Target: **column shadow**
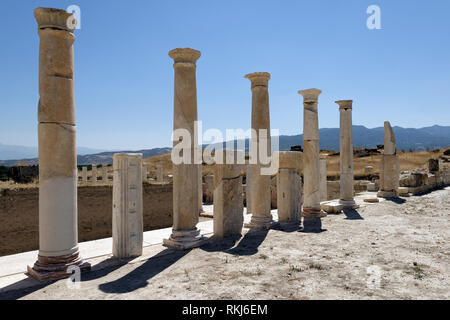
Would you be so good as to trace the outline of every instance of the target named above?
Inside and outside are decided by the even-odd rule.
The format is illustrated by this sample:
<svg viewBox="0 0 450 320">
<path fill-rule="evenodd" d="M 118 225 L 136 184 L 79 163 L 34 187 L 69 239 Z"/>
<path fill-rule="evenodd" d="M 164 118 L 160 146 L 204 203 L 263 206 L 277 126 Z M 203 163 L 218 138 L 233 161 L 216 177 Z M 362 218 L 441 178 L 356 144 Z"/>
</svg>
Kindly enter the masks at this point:
<svg viewBox="0 0 450 320">
<path fill-rule="evenodd" d="M 390 201 L 395 203 L 398 204 L 402 204 L 406 202 L 406 200 L 401 198 L 395 197 L 389 197 L 385 198 L 386 201 Z"/>
<path fill-rule="evenodd" d="M 34 292 L 44 288 L 58 280 L 49 281 L 40 283 L 36 280 L 32 278 L 27 278 L 10 285 L 3 288 L 4 292 L 0 294 L 0 300 L 16 300 L 26 296 Z M 36 284 L 30 286 L 30 283 L 34 283 L 32 282 L 36 282 Z"/>
<path fill-rule="evenodd" d="M 180 250 L 166 249 L 146 261 L 141 265 L 122 277 L 110 282 L 100 284 L 98 287 L 102 292 L 109 293 L 115 293 L 119 294 L 128 293 L 147 286 L 149 280 L 175 263 L 190 252 L 192 250 Z M 99 270 L 100 274 L 99 276 L 93 274 L 94 279 L 103 276 L 101 275 L 112 271 L 105 271 Z M 89 281 L 89 276 L 82 280 Z"/>
<path fill-rule="evenodd" d="M 256 254 L 258 252 L 258 248 L 262 243 L 265 239 L 267 235 L 269 230 L 249 230 L 244 237 L 237 235 L 229 237 L 223 238 L 211 238 L 210 242 L 201 247 L 202 250 L 209 252 L 217 252 L 219 251 L 233 255 L 247 256 Z M 236 247 L 236 243 L 238 243 Z"/>
<path fill-rule="evenodd" d="M 356 209 L 344 209 L 342 210 L 346 217 L 345 219 L 348 220 L 364 220 L 364 219 L 359 213 Z"/>
</svg>

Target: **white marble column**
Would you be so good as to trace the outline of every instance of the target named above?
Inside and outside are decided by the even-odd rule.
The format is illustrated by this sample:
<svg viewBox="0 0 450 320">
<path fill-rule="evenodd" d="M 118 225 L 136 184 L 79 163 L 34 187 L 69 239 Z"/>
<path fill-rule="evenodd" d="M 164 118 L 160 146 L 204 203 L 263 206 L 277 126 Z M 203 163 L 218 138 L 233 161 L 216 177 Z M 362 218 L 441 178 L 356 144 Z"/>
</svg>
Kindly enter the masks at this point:
<svg viewBox="0 0 450 320">
<path fill-rule="evenodd" d="M 198 141 L 195 141 L 195 122 L 197 118 L 196 73 L 196 62 L 200 55 L 200 51 L 188 48 L 178 48 L 170 51 L 169 55 L 174 61 L 174 131 L 181 128 L 190 134 L 190 142 L 188 150 L 183 150 L 183 156 L 187 151 L 189 163 L 184 162 L 179 164 L 173 163 L 173 224 L 172 233 L 169 239 L 164 239 L 164 246 L 182 250 L 199 246 L 205 243 L 207 238 L 200 236 L 200 231 L 196 226 L 198 222 L 199 214 L 198 177 L 198 164 L 195 163 Z M 173 142 L 175 147 L 181 142 L 177 140 Z"/>
<path fill-rule="evenodd" d="M 90 265 L 83 262 L 79 256 L 78 243 L 77 216 L 77 185 L 78 175 L 76 153 L 76 130 L 73 73 L 74 66 L 73 53 L 73 44 L 75 40 L 72 29 L 68 29 L 67 20 L 74 20 L 72 15 L 63 10 L 47 8 L 36 8 L 34 13 L 38 26 L 38 34 L 40 38 L 39 57 L 39 86 L 38 123 L 39 171 L 39 249 L 38 258 L 33 267 L 28 266 L 28 274 L 40 280 L 46 280 L 62 278 L 71 275 L 65 272 L 69 266 L 74 265 L 80 267 L 81 271 L 90 270 Z"/>
<path fill-rule="evenodd" d="M 245 227 L 253 229 L 269 229 L 278 224 L 273 221 L 271 210 L 271 176 L 261 174 L 261 169 L 269 166 L 262 163 L 260 153 L 260 148 L 264 147 L 267 153 L 265 157 L 271 157 L 270 121 L 268 83 L 270 79 L 270 74 L 266 72 L 256 72 L 244 76 L 251 81 L 252 101 L 252 120 L 251 124 L 252 130 L 251 154 L 256 155 L 256 161 L 253 160 L 252 168 L 251 191 L 251 205 L 252 215 L 250 223 L 245 224 Z M 259 130 L 266 130 L 265 134 Z M 255 145 L 253 141 L 257 142 Z"/>
<path fill-rule="evenodd" d="M 215 164 L 214 169 L 214 212 L 213 214 L 214 236 L 220 238 L 237 235 L 241 234 L 243 223 L 243 198 L 242 179 L 241 172 L 243 168 L 243 164 L 237 164 L 238 153 L 243 151 L 225 150 L 219 150 L 215 152 L 224 152 L 223 158 L 225 163 L 228 154 L 228 159 L 235 159 L 230 163 Z"/>
<path fill-rule="evenodd" d="M 103 163 L 102 166 L 102 182 L 107 182 L 108 180 L 108 167 L 106 163 Z"/>
<path fill-rule="evenodd" d="M 320 180 L 319 186 L 320 196 L 320 201 L 327 201 L 327 168 L 326 159 L 324 158 L 322 158 L 318 161 L 320 161 L 320 176 L 319 180 Z"/>
<path fill-rule="evenodd" d="M 343 205 L 344 209 L 353 209 L 358 207 L 354 200 L 354 189 L 353 158 L 353 149 L 352 126 L 352 100 L 340 100 L 335 102 L 339 105 L 340 117 L 340 198 L 339 203 Z"/>
<path fill-rule="evenodd" d="M 97 182 L 97 166 L 96 164 L 92 164 L 92 173 L 91 182 Z"/>
<path fill-rule="evenodd" d="M 380 187 L 377 196 L 382 198 L 397 197 L 398 195 L 399 180 L 400 170 L 400 165 L 398 157 L 396 151 L 396 143 L 394 133 L 390 124 L 387 120 L 384 123 L 384 153 L 381 160 L 380 167 Z"/>
<path fill-rule="evenodd" d="M 113 214 L 112 225 L 113 255 L 117 258 L 127 258 L 142 255 L 143 241 L 143 194 L 142 179 L 143 175 L 142 154 L 122 153 L 118 153 L 113 155 Z"/>
<path fill-rule="evenodd" d="M 88 167 L 84 166 L 82 168 L 82 180 L 83 182 L 87 182 L 88 178 L 87 177 L 87 168 Z"/>
<path fill-rule="evenodd" d="M 278 160 L 277 189 L 277 203 L 278 221 L 283 224 L 299 226 L 301 217 L 301 197 L 302 187 L 301 178 L 298 173 L 302 168 L 303 157 L 302 152 L 294 151 L 281 151 L 276 153 L 274 158 Z"/>
<path fill-rule="evenodd" d="M 319 156 L 320 152 L 319 145 L 318 114 L 318 100 L 321 90 L 315 89 L 307 89 L 298 91 L 303 97 L 304 112 L 303 123 L 303 154 L 304 196 L 302 212 L 304 230 L 309 232 L 319 232 L 321 229 L 321 217 L 325 217 L 326 213 L 320 208 L 320 194 L 319 189 L 320 179 Z"/>
</svg>

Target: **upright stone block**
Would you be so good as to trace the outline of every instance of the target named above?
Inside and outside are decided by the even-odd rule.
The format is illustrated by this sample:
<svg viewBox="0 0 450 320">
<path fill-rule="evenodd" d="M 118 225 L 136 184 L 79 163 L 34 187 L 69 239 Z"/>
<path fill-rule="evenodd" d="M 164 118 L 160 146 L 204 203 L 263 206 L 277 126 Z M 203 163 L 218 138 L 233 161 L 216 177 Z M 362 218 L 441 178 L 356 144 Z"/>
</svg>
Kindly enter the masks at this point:
<svg viewBox="0 0 450 320">
<path fill-rule="evenodd" d="M 277 182 L 277 201 L 278 221 L 283 224 L 293 224 L 298 226 L 300 224 L 301 212 L 301 197 L 302 189 L 301 178 L 298 174 L 297 171 L 301 170 L 302 164 L 302 152 L 294 151 L 283 151 L 274 153 L 274 159 L 278 159 L 279 163 L 278 167 Z"/>
<path fill-rule="evenodd" d="M 252 175 L 250 192 L 251 200 L 251 211 L 252 215 L 250 223 L 245 224 L 246 228 L 263 230 L 269 229 L 278 224 L 273 221 L 271 210 L 271 176 L 260 173 L 262 169 L 269 166 L 264 164 L 260 156 L 271 157 L 270 121 L 269 104 L 268 83 L 270 78 L 270 74 L 266 72 L 256 72 L 244 76 L 251 81 L 252 101 L 251 129 L 252 127 L 251 157 L 250 155 Z"/>
<path fill-rule="evenodd" d="M 242 179 L 241 172 L 243 168 L 243 164 L 237 164 L 235 160 L 233 163 L 216 164 L 214 170 L 214 212 L 213 216 L 214 222 L 214 236 L 221 238 L 241 234 L 243 223 L 243 198 Z M 226 154 L 228 154 L 235 159 L 238 152 L 231 150 L 224 150 L 224 162 L 226 158 Z"/>
<path fill-rule="evenodd" d="M 396 149 L 395 138 L 392 128 L 389 122 L 385 120 L 384 125 L 384 153 L 381 160 L 380 167 L 380 186 L 378 191 L 377 196 L 385 198 L 398 196 L 397 190 L 399 186 L 400 174 L 400 165 L 398 157 L 396 153 Z"/>
<path fill-rule="evenodd" d="M 162 165 L 157 165 L 156 168 L 156 181 L 162 183 L 163 181 L 163 169 Z"/>
<path fill-rule="evenodd" d="M 126 258 L 138 256 L 142 255 L 143 239 L 143 206 L 142 183 L 142 154 L 122 153 L 118 153 L 113 155 L 113 212 L 112 223 L 113 255 L 117 258 Z"/>
<path fill-rule="evenodd" d="M 107 182 L 108 180 L 108 168 L 106 163 L 103 163 L 102 166 L 102 182 Z"/>
<path fill-rule="evenodd" d="M 147 165 L 143 164 L 142 165 L 142 180 L 143 182 L 147 181 Z"/>
<path fill-rule="evenodd" d="M 87 182 L 88 181 L 87 174 L 87 168 L 88 167 L 84 166 L 82 168 L 82 180 L 83 182 Z"/>
<path fill-rule="evenodd" d="M 69 29 L 67 21 L 76 22 L 73 16 L 64 10 L 40 7 L 34 10 L 34 15 L 38 24 L 38 34 L 40 38 L 39 57 L 39 93 L 40 97 L 38 107 L 39 191 L 39 251 L 37 260 L 33 267 L 28 266 L 28 273 L 39 280 L 51 280 L 66 277 L 71 274 L 66 272 L 69 266 L 77 266 L 83 271 L 90 269 L 90 265 L 83 262 L 79 255 L 78 244 L 77 215 L 77 184 L 78 176 L 76 152 L 76 131 L 73 74 L 73 44 L 75 40 L 73 29 Z"/>
<path fill-rule="evenodd" d="M 298 91 L 303 97 L 304 112 L 303 123 L 303 156 L 304 194 L 304 199 L 302 211 L 304 230 L 310 232 L 317 232 L 321 231 L 321 218 L 326 216 L 326 212 L 321 211 L 319 186 L 320 182 L 319 153 L 318 108 L 318 100 L 321 90 L 315 89 L 307 89 Z"/>
<path fill-rule="evenodd" d="M 428 160 L 428 168 L 429 172 L 438 172 L 439 170 L 439 159 L 434 159 L 432 158 Z"/>
<path fill-rule="evenodd" d="M 93 182 L 97 182 L 97 166 L 96 164 L 92 164 L 92 170 L 91 175 L 92 173 L 91 180 Z"/>
<path fill-rule="evenodd" d="M 189 161 L 183 161 L 179 164 L 173 163 L 173 224 L 172 233 L 169 239 L 164 239 L 164 246 L 182 250 L 199 246 L 205 243 L 207 238 L 200 236 L 200 231 L 196 226 L 198 222 L 199 215 L 198 174 L 198 165 L 194 162 L 198 155 L 198 141 L 196 141 L 195 129 L 195 121 L 197 121 L 196 71 L 196 62 L 200 55 L 199 51 L 188 48 L 178 48 L 170 51 L 169 55 L 174 61 L 174 124 L 173 126 L 174 132 L 181 130 L 185 133 L 189 133 L 190 137 L 189 145 L 183 150 L 183 156 L 189 157 Z M 173 141 L 174 148 L 180 143 L 185 142 L 177 139 Z"/>
</svg>

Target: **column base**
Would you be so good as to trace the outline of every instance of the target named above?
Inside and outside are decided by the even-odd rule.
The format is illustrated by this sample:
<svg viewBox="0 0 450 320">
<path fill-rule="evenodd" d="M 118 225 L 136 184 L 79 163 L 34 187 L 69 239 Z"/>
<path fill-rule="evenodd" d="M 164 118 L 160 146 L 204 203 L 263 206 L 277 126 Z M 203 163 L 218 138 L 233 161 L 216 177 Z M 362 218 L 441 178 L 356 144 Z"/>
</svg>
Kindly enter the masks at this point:
<svg viewBox="0 0 450 320">
<path fill-rule="evenodd" d="M 244 227 L 255 230 L 268 230 L 275 227 L 279 226 L 280 224 L 272 219 L 272 216 L 268 217 L 257 217 L 252 215 L 250 223 L 246 223 L 245 222 Z"/>
<path fill-rule="evenodd" d="M 320 218 L 328 216 L 326 215 L 328 214 L 324 211 L 319 207 L 320 208 L 302 208 L 302 217 L 305 218 Z"/>
<path fill-rule="evenodd" d="M 172 248 L 178 250 L 184 250 L 193 248 L 198 247 L 206 243 L 209 239 L 206 237 L 200 235 L 200 230 L 196 228 L 189 230 L 173 230 L 171 236 L 167 239 L 163 239 L 163 245 L 169 248 Z"/>
<path fill-rule="evenodd" d="M 79 268 L 81 272 L 91 271 L 91 266 L 89 262 L 84 262 L 79 256 L 79 252 L 69 255 L 61 256 L 57 256 L 49 257 L 38 255 L 38 259 L 35 263 L 33 267 L 27 265 L 27 270 L 28 274 L 39 281 L 56 280 L 68 277 L 72 274 L 72 272 L 68 273 L 67 272 L 68 267 L 75 266 Z"/>
<path fill-rule="evenodd" d="M 395 190 L 389 191 L 380 190 L 377 194 L 377 197 L 384 198 L 396 198 L 397 196 L 397 192 Z"/>
<path fill-rule="evenodd" d="M 358 206 L 353 199 L 351 200 L 345 200 L 341 199 L 340 198 L 339 203 L 343 205 L 343 209 L 354 209 L 359 208 L 359 204 Z"/>
</svg>

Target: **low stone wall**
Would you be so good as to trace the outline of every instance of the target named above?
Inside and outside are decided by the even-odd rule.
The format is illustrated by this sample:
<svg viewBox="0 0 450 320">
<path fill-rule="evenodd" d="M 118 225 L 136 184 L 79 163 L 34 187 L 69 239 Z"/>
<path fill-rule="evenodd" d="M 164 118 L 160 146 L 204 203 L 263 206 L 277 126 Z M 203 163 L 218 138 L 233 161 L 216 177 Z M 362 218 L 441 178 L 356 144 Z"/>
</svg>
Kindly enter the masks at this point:
<svg viewBox="0 0 450 320">
<path fill-rule="evenodd" d="M 450 170 L 443 170 L 445 171 L 434 172 L 433 174 L 429 173 L 413 173 L 408 177 L 402 178 L 400 181 L 400 186 L 408 188 L 408 192 L 414 195 L 417 195 L 432 191 L 433 190 L 450 185 Z"/>
<path fill-rule="evenodd" d="M 38 187 L 34 188 L 0 190 L 0 256 L 39 249 L 38 224 Z M 78 191 L 78 208 L 79 242 L 111 237 L 112 229 L 112 186 L 79 186 Z M 172 184 L 143 184 L 143 218 L 145 231 L 168 227 L 172 226 Z"/>
</svg>

